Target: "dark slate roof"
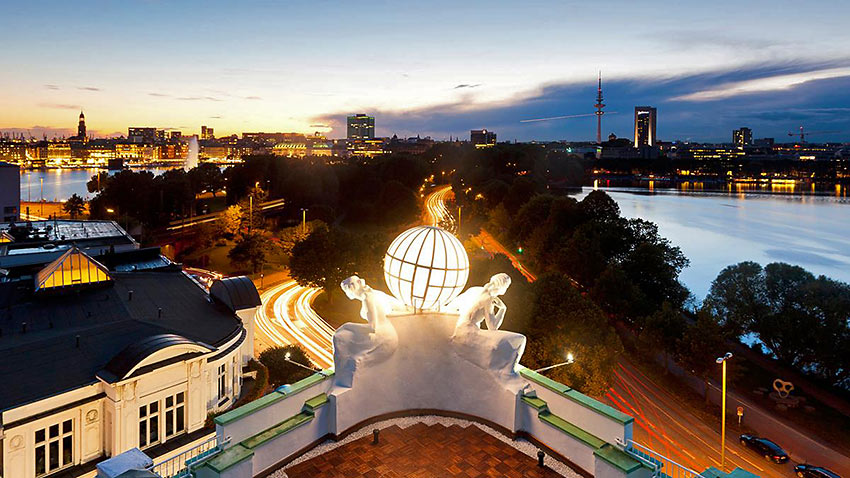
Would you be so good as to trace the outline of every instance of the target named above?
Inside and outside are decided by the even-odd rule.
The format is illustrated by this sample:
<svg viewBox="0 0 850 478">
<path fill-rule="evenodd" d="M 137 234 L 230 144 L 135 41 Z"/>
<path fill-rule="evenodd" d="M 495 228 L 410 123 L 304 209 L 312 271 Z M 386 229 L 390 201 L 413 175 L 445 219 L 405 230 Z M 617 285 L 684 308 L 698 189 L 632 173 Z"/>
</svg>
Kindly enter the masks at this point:
<svg viewBox="0 0 850 478">
<path fill-rule="evenodd" d="M 8 409 L 95 382 L 97 372 L 105 368 L 114 357 L 129 346 L 152 336 L 164 334 L 174 334 L 216 349 L 241 332 L 241 324 L 232 312 L 214 303 L 204 291 L 179 270 L 111 273 L 115 283 L 109 288 L 68 292 L 53 296 L 40 297 L 36 300 L 16 298 L 15 305 L 0 308 L 0 384 L 0 410 Z"/>
<path fill-rule="evenodd" d="M 242 276 L 218 279 L 210 286 L 210 296 L 217 300 L 234 312 L 240 310 L 255 307 L 261 305 L 260 297 L 256 288 L 252 281 L 248 277 Z"/>
<path fill-rule="evenodd" d="M 168 347 L 179 345 L 203 345 L 179 335 L 173 334 L 160 334 L 158 335 L 149 336 L 129 345 L 111 359 L 104 368 L 104 372 L 110 375 L 111 381 L 125 378 L 133 368 L 147 357 L 153 353 Z M 213 350 L 207 347 L 208 352 Z"/>
</svg>

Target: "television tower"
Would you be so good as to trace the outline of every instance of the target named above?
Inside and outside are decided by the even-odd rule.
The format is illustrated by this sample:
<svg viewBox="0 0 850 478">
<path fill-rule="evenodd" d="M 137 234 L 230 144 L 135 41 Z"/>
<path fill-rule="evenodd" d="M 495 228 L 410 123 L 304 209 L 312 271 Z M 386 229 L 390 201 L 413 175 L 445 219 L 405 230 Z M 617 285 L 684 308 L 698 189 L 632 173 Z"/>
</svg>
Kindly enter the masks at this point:
<svg viewBox="0 0 850 478">
<path fill-rule="evenodd" d="M 605 105 L 603 102 L 603 98 L 601 84 L 601 70 L 598 76 L 598 90 L 596 102 L 594 106 L 596 109 L 595 115 L 597 116 L 597 124 L 596 143 L 601 145 L 601 119 L 604 113 L 603 109 Z"/>
</svg>

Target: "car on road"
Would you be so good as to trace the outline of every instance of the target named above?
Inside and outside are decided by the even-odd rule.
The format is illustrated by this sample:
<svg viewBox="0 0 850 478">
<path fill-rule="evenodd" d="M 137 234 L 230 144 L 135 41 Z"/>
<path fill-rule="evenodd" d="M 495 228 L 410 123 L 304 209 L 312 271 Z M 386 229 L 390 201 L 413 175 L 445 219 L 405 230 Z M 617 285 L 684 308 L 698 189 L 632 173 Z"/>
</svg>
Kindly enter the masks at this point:
<svg viewBox="0 0 850 478">
<path fill-rule="evenodd" d="M 842 478 L 838 474 L 824 468 L 807 464 L 800 464 L 794 467 L 796 475 L 800 478 Z"/>
<path fill-rule="evenodd" d="M 747 434 L 742 434 L 740 437 L 740 441 L 743 446 L 751 449 L 763 456 L 767 460 L 779 464 L 787 462 L 789 458 L 788 455 L 780 446 L 768 439 Z"/>
</svg>

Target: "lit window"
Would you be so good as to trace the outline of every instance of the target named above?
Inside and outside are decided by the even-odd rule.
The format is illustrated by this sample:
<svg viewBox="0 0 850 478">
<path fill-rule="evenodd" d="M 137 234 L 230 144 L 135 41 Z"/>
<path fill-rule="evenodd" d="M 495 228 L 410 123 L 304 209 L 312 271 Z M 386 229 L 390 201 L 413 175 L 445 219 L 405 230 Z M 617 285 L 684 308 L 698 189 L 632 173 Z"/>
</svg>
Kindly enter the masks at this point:
<svg viewBox="0 0 850 478">
<path fill-rule="evenodd" d="M 35 453 L 36 476 L 41 476 L 66 467 L 73 465 L 73 420 L 68 419 L 60 424 L 55 424 L 35 432 L 35 440 L 36 444 Z"/>
</svg>

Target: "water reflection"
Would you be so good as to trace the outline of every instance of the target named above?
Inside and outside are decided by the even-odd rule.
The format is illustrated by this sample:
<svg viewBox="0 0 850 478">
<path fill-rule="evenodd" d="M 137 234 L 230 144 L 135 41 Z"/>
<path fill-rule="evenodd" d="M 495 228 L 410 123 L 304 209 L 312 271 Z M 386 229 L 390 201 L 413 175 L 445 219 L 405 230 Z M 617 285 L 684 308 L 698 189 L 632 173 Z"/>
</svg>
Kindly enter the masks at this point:
<svg viewBox="0 0 850 478">
<path fill-rule="evenodd" d="M 726 191 L 701 191 L 696 188 L 683 189 L 603 188 L 617 201 L 624 216 L 644 218 L 658 224 L 660 233 L 681 248 L 692 264 L 681 275 L 683 281 L 700 300 L 705 296 L 713 279 L 725 266 L 747 260 L 764 264 L 779 261 L 800 265 L 816 274 L 821 274 L 850 283 L 850 227 L 846 218 L 850 211 L 845 188 L 836 187 L 835 195 L 809 194 L 807 188 L 793 187 L 796 194 L 774 193 L 769 191 L 740 188 L 736 186 Z M 581 198 L 593 189 L 587 187 L 576 197 Z"/>
</svg>

